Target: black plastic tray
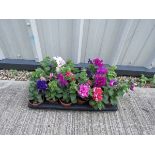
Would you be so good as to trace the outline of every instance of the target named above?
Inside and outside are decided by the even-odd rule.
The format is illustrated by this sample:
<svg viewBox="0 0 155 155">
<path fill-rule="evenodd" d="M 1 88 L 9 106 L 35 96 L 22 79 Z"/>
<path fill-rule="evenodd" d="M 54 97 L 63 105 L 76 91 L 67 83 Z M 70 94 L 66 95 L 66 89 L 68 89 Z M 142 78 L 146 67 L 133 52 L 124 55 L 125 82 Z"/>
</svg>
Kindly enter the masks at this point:
<svg viewBox="0 0 155 155">
<path fill-rule="evenodd" d="M 41 104 L 37 105 L 35 105 L 31 104 L 31 101 L 28 105 L 29 108 L 38 109 L 46 109 L 61 110 L 67 110 L 82 111 L 110 111 L 108 112 L 113 111 L 117 111 L 118 109 L 117 105 L 105 106 L 106 107 L 102 110 L 96 110 L 89 105 L 88 103 L 80 105 L 78 104 L 74 104 L 69 107 L 65 107 L 59 103 L 53 103 L 45 102 Z"/>
</svg>

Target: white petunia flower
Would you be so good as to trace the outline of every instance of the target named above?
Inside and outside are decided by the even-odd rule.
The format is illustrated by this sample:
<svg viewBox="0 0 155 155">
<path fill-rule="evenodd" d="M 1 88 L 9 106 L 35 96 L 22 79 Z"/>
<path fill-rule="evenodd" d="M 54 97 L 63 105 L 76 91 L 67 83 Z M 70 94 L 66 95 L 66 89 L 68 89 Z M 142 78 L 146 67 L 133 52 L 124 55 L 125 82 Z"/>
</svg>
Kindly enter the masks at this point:
<svg viewBox="0 0 155 155">
<path fill-rule="evenodd" d="M 53 57 L 53 58 L 57 63 L 56 72 L 59 73 L 60 72 L 60 68 L 65 64 L 67 63 L 62 59 L 63 58 L 56 56 L 58 57 Z"/>
<path fill-rule="evenodd" d="M 67 63 L 62 59 L 63 58 L 56 56 L 58 57 L 53 57 L 53 59 L 57 62 L 57 66 L 60 67 L 64 65 L 65 64 Z"/>
</svg>

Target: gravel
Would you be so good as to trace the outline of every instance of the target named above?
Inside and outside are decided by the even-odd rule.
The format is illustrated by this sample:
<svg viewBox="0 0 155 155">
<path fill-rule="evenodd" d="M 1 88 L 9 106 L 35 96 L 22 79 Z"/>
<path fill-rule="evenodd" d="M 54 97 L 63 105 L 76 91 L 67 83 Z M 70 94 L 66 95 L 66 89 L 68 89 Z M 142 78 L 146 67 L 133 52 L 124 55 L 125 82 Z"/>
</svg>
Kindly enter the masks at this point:
<svg viewBox="0 0 155 155">
<path fill-rule="evenodd" d="M 8 80 L 23 81 L 28 81 L 30 78 L 32 72 L 31 72 L 24 70 L 20 71 L 14 70 L 0 70 L 0 80 Z M 140 81 L 138 77 L 137 77 L 121 76 L 117 78 L 119 79 L 117 80 L 122 81 L 129 80 L 133 82 L 135 85 L 135 86 L 142 87 L 140 83 Z M 144 86 L 143 87 L 151 88 L 149 87 L 155 87 L 155 86 L 154 86 L 149 83 L 148 83 Z"/>
<path fill-rule="evenodd" d="M 10 80 L 21 81 L 25 81 L 29 80 L 31 73 L 31 72 L 23 70 L 24 71 L 10 70 L 0 70 L 0 80 Z"/>
</svg>

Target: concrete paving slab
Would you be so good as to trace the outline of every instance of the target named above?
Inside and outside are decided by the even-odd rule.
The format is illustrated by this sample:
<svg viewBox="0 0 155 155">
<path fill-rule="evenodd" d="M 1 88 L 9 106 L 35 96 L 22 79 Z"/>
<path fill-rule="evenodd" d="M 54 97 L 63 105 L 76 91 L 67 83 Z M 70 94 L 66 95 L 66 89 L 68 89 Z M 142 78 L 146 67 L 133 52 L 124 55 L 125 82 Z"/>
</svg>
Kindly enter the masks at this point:
<svg viewBox="0 0 155 155">
<path fill-rule="evenodd" d="M 91 112 L 69 111 L 43 110 L 35 110 L 27 108 L 28 100 L 28 81 L 6 81 L 1 80 L 0 83 L 0 134 L 3 135 L 51 135 L 49 134 L 60 135 L 108 135 L 155 135 L 155 89 L 151 88 L 136 88 L 135 92 L 131 92 L 125 95 L 119 102 L 119 110 L 116 112 Z"/>
</svg>

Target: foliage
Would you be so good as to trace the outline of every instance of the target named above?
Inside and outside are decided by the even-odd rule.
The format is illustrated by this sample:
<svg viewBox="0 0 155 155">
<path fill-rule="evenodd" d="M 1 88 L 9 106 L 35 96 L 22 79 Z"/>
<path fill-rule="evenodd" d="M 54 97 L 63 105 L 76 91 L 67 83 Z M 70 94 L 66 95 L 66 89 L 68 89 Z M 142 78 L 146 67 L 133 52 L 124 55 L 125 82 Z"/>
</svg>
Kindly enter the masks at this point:
<svg viewBox="0 0 155 155">
<path fill-rule="evenodd" d="M 118 76 L 117 75 L 115 71 L 116 71 L 117 67 L 115 66 L 112 66 L 108 67 L 108 70 L 107 77 L 109 80 L 114 79 Z"/>
<path fill-rule="evenodd" d="M 63 66 L 66 67 L 67 66 L 68 67 L 72 70 L 70 71 L 73 71 L 75 66 L 73 62 L 71 62 L 73 61 L 69 59 L 69 60 L 65 62 L 67 63 Z"/>
<path fill-rule="evenodd" d="M 32 72 L 30 80 L 33 81 L 34 81 L 40 78 L 41 77 L 47 76 L 46 75 L 43 69 L 39 68 L 38 68 L 33 72 Z"/>
<path fill-rule="evenodd" d="M 144 77 L 146 76 L 142 74 L 140 78 L 140 85 L 143 86 L 147 84 L 145 83 L 147 83 L 149 79 L 146 77 Z"/>
<path fill-rule="evenodd" d="M 104 107 L 104 102 L 100 101 L 101 102 L 95 102 L 94 100 L 90 100 L 89 103 L 95 110 L 99 109 L 100 110 L 104 109 L 105 105 Z"/>
<path fill-rule="evenodd" d="M 13 69 L 11 70 L 10 71 L 11 75 L 14 77 L 18 75 L 18 71 L 14 69 Z"/>
<path fill-rule="evenodd" d="M 150 84 L 152 84 L 154 88 L 155 86 L 155 73 L 154 75 L 151 79 L 150 77 Z"/>
<path fill-rule="evenodd" d="M 89 64 L 88 68 L 91 73 L 95 74 L 96 70 L 97 69 L 95 65 L 91 64 Z"/>
<path fill-rule="evenodd" d="M 91 101 L 90 99 L 89 103 L 94 109 L 96 109 L 102 110 L 104 108 L 103 95 L 103 90 L 99 87 L 93 87 L 95 88 L 91 89 L 91 94 L 90 92 L 91 97 Z"/>
<path fill-rule="evenodd" d="M 67 73 L 65 72 L 71 72 L 71 67 L 66 65 L 65 66 L 61 68 L 60 72 L 64 75 Z"/>
<path fill-rule="evenodd" d="M 88 80 L 87 73 L 85 69 L 82 69 L 81 72 L 76 74 L 76 78 L 79 84 L 82 84 L 87 82 Z"/>
<path fill-rule="evenodd" d="M 54 81 L 50 81 L 48 84 L 48 89 L 46 94 L 46 98 L 47 100 L 51 100 L 56 101 L 62 97 L 62 91 L 63 93 L 62 89 L 58 86 L 58 81 L 56 80 L 52 80 Z"/>
<path fill-rule="evenodd" d="M 49 57 L 45 57 L 40 63 L 41 68 L 44 70 L 45 74 L 49 75 L 51 72 L 54 73 L 55 73 L 57 65 L 56 61 L 55 60 L 51 60 L 51 58 Z"/>
<path fill-rule="evenodd" d="M 62 94 L 62 100 L 68 103 L 70 102 L 74 104 L 75 103 L 77 103 L 77 83 L 76 85 L 75 81 L 71 81 L 73 82 L 70 82 L 69 86 L 66 87 L 68 88 L 64 88 Z"/>
<path fill-rule="evenodd" d="M 65 74 L 67 72 L 78 73 L 79 71 L 79 69 L 75 67 L 75 64 L 71 61 L 73 60 L 69 60 L 65 62 L 67 63 L 64 65 L 63 66 L 61 69 L 61 73 Z"/>
<path fill-rule="evenodd" d="M 43 101 L 41 94 L 39 93 L 37 89 L 36 82 L 34 81 L 30 81 L 29 90 L 29 99 L 32 100 L 37 103 L 42 103 Z"/>
<path fill-rule="evenodd" d="M 89 68 L 94 74 L 93 76 L 92 74 L 93 84 L 97 85 L 96 84 L 96 82 L 98 87 L 102 86 L 103 93 L 103 97 L 102 101 L 97 102 L 92 99 L 88 103 L 96 109 L 103 109 L 106 104 L 110 104 L 115 105 L 118 103 L 118 97 L 121 96 L 122 96 L 129 90 L 131 83 L 132 82 L 128 81 L 119 82 L 115 79 L 117 79 L 116 69 L 118 68 L 116 66 L 112 66 L 108 67 L 108 71 L 104 65 L 101 67 L 96 67 L 93 63 L 89 64 Z M 94 93 L 90 93 L 91 99 L 93 95 L 92 94 Z M 98 79 L 95 78 L 98 77 L 103 77 L 99 79 Z M 102 74 L 102 71 L 106 71 L 104 72 Z M 106 84 L 105 82 L 106 79 Z M 96 81 L 97 79 L 98 81 Z"/>
</svg>

